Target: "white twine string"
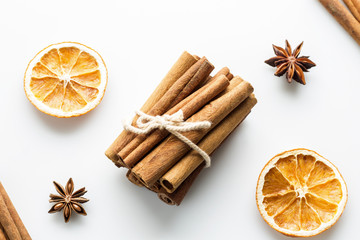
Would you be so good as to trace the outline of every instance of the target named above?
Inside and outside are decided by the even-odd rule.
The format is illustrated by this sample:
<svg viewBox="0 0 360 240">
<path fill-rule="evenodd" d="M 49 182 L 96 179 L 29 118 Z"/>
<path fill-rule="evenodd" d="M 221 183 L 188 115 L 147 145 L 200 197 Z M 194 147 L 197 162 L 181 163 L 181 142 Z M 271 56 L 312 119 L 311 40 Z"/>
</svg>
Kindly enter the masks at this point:
<svg viewBox="0 0 360 240">
<path fill-rule="evenodd" d="M 131 121 L 125 122 L 123 124 L 125 130 L 130 131 L 137 134 L 149 134 L 152 130 L 157 129 L 163 130 L 164 129 L 174 135 L 194 150 L 198 152 L 202 156 L 206 163 L 205 167 L 210 167 L 211 163 L 211 160 L 208 154 L 200 148 L 194 143 L 190 140 L 181 134 L 180 132 L 185 132 L 195 130 L 205 129 L 209 128 L 212 124 L 208 121 L 188 122 L 184 122 L 183 111 L 180 109 L 179 111 L 171 115 L 165 114 L 161 116 L 152 116 L 145 113 L 141 111 L 136 111 L 136 113 L 139 117 L 136 123 L 137 127 L 132 126 Z"/>
</svg>

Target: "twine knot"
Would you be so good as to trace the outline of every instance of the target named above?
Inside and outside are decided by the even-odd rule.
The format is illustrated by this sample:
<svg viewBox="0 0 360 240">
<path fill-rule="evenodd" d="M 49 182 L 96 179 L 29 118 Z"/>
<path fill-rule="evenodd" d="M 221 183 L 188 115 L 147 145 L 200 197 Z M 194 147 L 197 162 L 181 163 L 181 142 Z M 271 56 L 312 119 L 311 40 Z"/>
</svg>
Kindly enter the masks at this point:
<svg viewBox="0 0 360 240">
<path fill-rule="evenodd" d="M 136 122 L 137 127 L 132 126 L 131 122 L 124 122 L 123 124 L 125 130 L 138 134 L 146 134 L 150 133 L 154 129 L 166 130 L 178 138 L 185 143 L 190 147 L 201 155 L 205 161 L 206 165 L 205 167 L 209 167 L 211 164 L 211 160 L 208 154 L 205 152 L 194 143 L 179 132 L 185 132 L 195 130 L 206 129 L 211 127 L 211 123 L 209 121 L 187 122 L 184 121 L 183 112 L 181 109 L 179 111 L 171 115 L 165 114 L 161 116 L 152 116 L 140 111 L 135 112 L 139 117 Z"/>
</svg>

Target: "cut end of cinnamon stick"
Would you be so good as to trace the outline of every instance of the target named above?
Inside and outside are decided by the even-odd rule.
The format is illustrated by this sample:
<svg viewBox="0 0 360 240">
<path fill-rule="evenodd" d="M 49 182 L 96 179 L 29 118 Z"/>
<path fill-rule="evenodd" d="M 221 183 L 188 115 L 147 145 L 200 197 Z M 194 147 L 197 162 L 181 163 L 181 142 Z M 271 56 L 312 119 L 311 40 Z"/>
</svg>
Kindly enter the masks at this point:
<svg viewBox="0 0 360 240">
<path fill-rule="evenodd" d="M 166 193 L 158 193 L 158 197 L 164 202 L 169 205 L 176 205 L 176 203 L 169 197 L 168 196 Z"/>
</svg>

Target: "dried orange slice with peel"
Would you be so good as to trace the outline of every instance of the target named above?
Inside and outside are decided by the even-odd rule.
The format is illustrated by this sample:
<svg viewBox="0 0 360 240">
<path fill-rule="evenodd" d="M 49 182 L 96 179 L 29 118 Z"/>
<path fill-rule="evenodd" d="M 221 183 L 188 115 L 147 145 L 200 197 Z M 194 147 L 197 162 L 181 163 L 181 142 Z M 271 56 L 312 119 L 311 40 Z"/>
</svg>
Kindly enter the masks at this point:
<svg viewBox="0 0 360 240">
<path fill-rule="evenodd" d="M 313 151 L 305 149 L 294 149 L 280 154 L 271 159 L 265 166 L 260 174 L 257 185 L 256 196 L 257 205 L 261 215 L 268 224 L 276 230 L 286 235 L 301 237 L 307 237 L 316 235 L 328 229 L 337 222 L 345 207 L 347 200 L 347 187 L 340 173 L 332 163 Z"/>
<path fill-rule="evenodd" d="M 92 49 L 84 45 L 73 42 L 65 42 L 51 45 L 39 52 L 30 62 L 25 73 L 24 82 L 24 88 L 27 97 L 34 106 L 44 113 L 57 117 L 71 117 L 83 115 L 96 107 L 101 101 L 104 95 L 107 83 L 107 71 L 105 63 L 99 54 Z"/>
</svg>

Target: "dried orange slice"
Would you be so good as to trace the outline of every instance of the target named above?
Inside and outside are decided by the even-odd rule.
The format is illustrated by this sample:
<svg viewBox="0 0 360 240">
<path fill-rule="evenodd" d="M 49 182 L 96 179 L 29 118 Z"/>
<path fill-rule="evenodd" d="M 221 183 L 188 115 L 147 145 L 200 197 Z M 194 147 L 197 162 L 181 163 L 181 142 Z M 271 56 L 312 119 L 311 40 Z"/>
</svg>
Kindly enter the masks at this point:
<svg viewBox="0 0 360 240">
<path fill-rule="evenodd" d="M 256 198 L 258 208 L 265 221 L 274 229 L 286 235 L 302 237 L 314 236 L 324 231 L 337 222 L 345 207 L 347 200 L 347 187 L 340 173 L 333 164 L 315 152 L 307 149 L 295 149 L 280 154 L 271 159 L 263 169 L 259 177 L 257 185 Z"/>
<path fill-rule="evenodd" d="M 96 107 L 101 101 L 105 92 L 107 81 L 107 70 L 104 62 L 100 55 L 92 49 L 82 44 L 71 42 L 65 42 L 51 45 L 39 52 L 30 62 L 25 73 L 24 82 L 24 88 L 27 97 L 34 106 L 44 113 L 57 117 L 71 117 L 83 115 Z"/>
</svg>

